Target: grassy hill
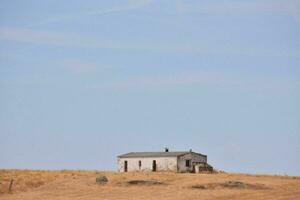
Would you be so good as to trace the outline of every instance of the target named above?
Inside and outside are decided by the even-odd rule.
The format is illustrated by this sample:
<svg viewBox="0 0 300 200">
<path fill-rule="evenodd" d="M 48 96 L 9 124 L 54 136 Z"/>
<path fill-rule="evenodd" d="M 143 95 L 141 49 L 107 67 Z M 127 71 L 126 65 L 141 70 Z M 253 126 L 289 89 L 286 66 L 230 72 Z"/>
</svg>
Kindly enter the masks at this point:
<svg viewBox="0 0 300 200">
<path fill-rule="evenodd" d="M 300 199 L 300 177 L 276 176 L 253 175 L 247 174 L 231 174 L 227 173 L 211 174 L 187 174 L 171 173 L 123 173 L 92 171 L 75 171 L 71 170 L 53 171 L 17 170 L 0 170 L 0 199 L 10 199 L 8 200 L 20 199 L 24 200 L 39 199 L 48 200 L 52 199 L 69 200 L 84 199 L 88 200 L 99 199 L 141 199 L 145 200 L 150 199 L 170 199 L 174 200 L 185 199 L 277 199 Z M 100 185 L 96 183 L 95 178 L 103 175 L 110 181 L 106 184 Z M 11 192 L 8 191 L 10 183 L 13 178 L 13 182 Z"/>
</svg>

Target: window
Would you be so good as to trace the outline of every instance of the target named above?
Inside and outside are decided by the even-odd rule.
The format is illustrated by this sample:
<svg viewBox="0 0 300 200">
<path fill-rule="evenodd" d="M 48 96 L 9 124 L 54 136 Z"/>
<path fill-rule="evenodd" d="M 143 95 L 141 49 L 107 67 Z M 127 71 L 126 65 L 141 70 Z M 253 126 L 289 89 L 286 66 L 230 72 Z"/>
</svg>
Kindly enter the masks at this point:
<svg viewBox="0 0 300 200">
<path fill-rule="evenodd" d="M 139 161 L 139 167 L 143 166 L 142 165 L 142 163 L 140 159 Z"/>
<path fill-rule="evenodd" d="M 190 167 L 190 160 L 186 160 L 186 167 Z"/>
</svg>

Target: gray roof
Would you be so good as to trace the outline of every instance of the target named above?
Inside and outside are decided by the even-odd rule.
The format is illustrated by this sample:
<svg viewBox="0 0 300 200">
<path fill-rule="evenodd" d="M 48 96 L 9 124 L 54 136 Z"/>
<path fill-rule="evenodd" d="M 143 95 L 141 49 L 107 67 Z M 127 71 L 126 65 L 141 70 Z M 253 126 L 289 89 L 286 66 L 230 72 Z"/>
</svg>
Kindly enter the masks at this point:
<svg viewBox="0 0 300 200">
<path fill-rule="evenodd" d="M 196 152 L 184 151 L 180 151 L 176 152 L 132 152 L 125 154 L 117 156 L 120 158 L 126 158 L 143 157 L 176 157 L 190 153 L 194 153 Z M 198 154 L 201 155 L 203 154 Z M 205 156 L 204 154 L 203 156 Z"/>
</svg>

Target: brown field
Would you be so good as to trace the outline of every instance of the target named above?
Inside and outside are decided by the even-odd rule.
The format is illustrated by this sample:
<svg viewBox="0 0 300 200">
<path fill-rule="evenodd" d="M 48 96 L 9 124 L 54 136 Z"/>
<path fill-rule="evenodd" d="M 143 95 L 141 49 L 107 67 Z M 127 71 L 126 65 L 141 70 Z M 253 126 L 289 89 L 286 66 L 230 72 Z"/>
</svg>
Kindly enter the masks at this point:
<svg viewBox="0 0 300 200">
<path fill-rule="evenodd" d="M 57 171 L 10 170 L 0 170 L 0 200 L 4 199 L 13 200 L 17 199 L 21 200 L 42 200 L 53 199 L 66 200 L 83 199 L 87 200 L 100 199 L 124 199 L 129 200 L 166 199 L 178 200 L 195 199 L 252 199 L 285 199 L 289 200 L 296 199 L 300 199 L 300 177 L 254 175 L 221 173 L 217 174 L 190 174 L 168 173 L 122 173 L 91 171 L 71 171 L 67 170 Z M 132 180 L 150 180 L 159 181 L 160 184 L 148 184 L 144 185 L 138 184 L 129 184 Z M 106 175 L 109 180 L 108 184 L 100 185 L 95 182 L 96 176 Z M 9 184 L 12 178 L 14 180 L 11 192 L 8 192 Z M 131 183 L 139 183 L 138 181 L 134 181 Z"/>
</svg>

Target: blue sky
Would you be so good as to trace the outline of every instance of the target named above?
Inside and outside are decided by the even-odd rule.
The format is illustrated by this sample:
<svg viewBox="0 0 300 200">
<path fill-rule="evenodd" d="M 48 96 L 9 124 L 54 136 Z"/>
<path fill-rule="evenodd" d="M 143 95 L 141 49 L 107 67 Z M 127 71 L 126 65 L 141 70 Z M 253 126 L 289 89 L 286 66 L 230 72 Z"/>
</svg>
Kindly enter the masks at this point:
<svg viewBox="0 0 300 200">
<path fill-rule="evenodd" d="M 300 175 L 300 1 L 296 0 L 217 0 L 204 1 L 180 0 L 147 0 L 99 1 L 93 0 L 65 2 L 54 0 L 40 1 L 0 0 L 0 111 L 0 168 L 69 169 L 85 169 L 116 170 L 116 155 L 132 151 L 160 151 L 166 146 L 173 150 L 194 150 L 208 155 L 208 161 L 215 167 L 226 171 L 257 173 Z"/>
</svg>

